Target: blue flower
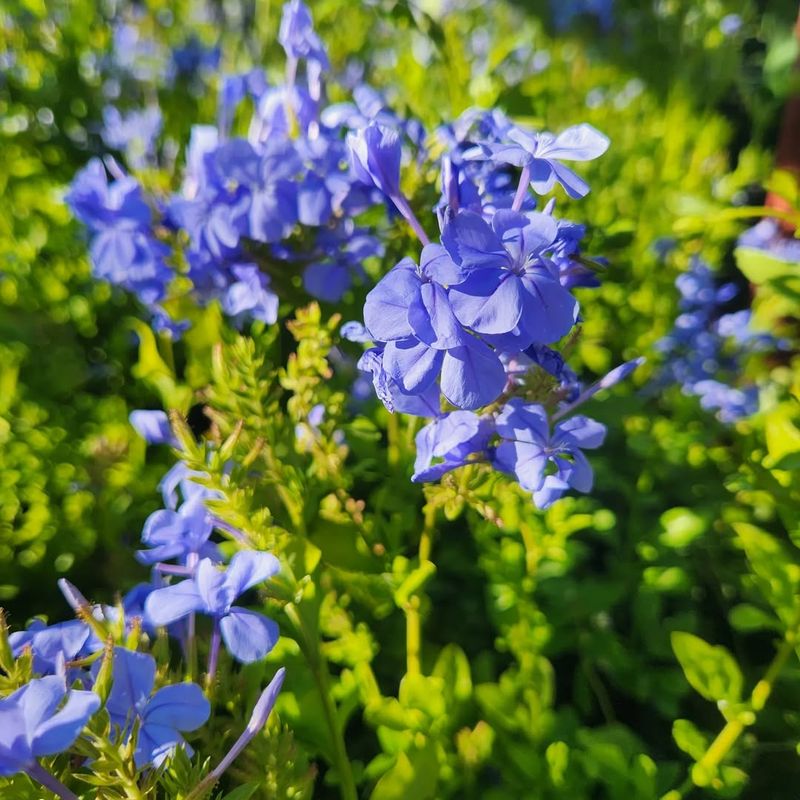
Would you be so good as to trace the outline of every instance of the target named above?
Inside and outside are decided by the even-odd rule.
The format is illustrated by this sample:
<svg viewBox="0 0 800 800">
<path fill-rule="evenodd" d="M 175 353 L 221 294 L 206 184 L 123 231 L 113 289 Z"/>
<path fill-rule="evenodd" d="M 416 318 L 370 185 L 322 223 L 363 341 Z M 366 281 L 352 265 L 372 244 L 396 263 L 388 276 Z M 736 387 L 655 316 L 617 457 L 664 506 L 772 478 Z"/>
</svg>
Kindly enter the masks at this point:
<svg viewBox="0 0 800 800">
<path fill-rule="evenodd" d="M 466 332 L 455 315 L 445 284 L 462 279 L 463 273 L 439 244 L 424 247 L 419 267 L 410 259 L 404 259 L 389 272 L 367 296 L 364 311 L 366 327 L 377 341 L 386 342 L 381 363 L 385 372 L 406 394 L 421 395 L 440 377 L 441 391 L 448 400 L 459 408 L 472 409 L 486 405 L 499 395 L 505 382 L 505 373 L 497 354 L 482 341 Z"/>
<path fill-rule="evenodd" d="M 556 136 L 550 132 L 530 133 L 514 126 L 504 131 L 504 143 L 481 143 L 464 154 L 465 160 L 486 159 L 528 169 L 531 187 L 539 194 L 550 193 L 557 182 L 561 184 L 569 196 L 576 198 L 584 197 L 589 191 L 589 185 L 571 170 L 564 166 L 561 161 L 586 161 L 595 159 L 605 153 L 610 143 L 607 137 L 587 123 L 568 128 Z"/>
<path fill-rule="evenodd" d="M 155 681 L 156 663 L 152 656 L 116 646 L 113 652 L 113 683 L 106 705 L 112 723 L 119 726 L 127 742 L 134 725 L 138 723 L 134 760 L 137 768 L 141 769 L 151 763 L 158 767 L 179 745 L 184 745 L 191 756 L 191 748 L 185 744 L 181 731 L 194 731 L 206 722 L 210 714 L 210 705 L 199 686 L 189 683 L 165 686 L 152 694 Z"/>
<path fill-rule="evenodd" d="M 769 254 L 778 260 L 790 263 L 800 263 L 800 239 L 784 233 L 776 219 L 771 217 L 766 217 L 740 235 L 738 242 L 739 247 L 758 250 Z"/>
<path fill-rule="evenodd" d="M 179 498 L 179 493 L 185 503 L 197 498 L 208 499 L 218 499 L 220 496 L 218 492 L 208 488 L 193 479 L 198 478 L 207 478 L 208 474 L 190 469 L 182 460 L 171 467 L 161 480 L 158 487 L 162 494 L 165 506 L 169 509 L 175 510 L 178 506 Z"/>
<path fill-rule="evenodd" d="M 160 109 L 156 106 L 151 106 L 143 110 L 135 110 L 123 115 L 115 106 L 108 106 L 102 110 L 104 126 L 101 132 L 101 136 L 106 146 L 125 153 L 128 164 L 137 169 L 145 167 L 148 157 L 153 156 L 156 141 L 162 129 L 163 119 Z"/>
<path fill-rule="evenodd" d="M 486 455 L 489 442 L 494 432 L 494 427 L 491 419 L 468 411 L 453 411 L 434 420 L 419 431 L 415 440 L 417 453 L 412 481 L 423 482 L 436 480 L 446 473 L 462 466 L 469 462 L 471 456 L 478 454 Z"/>
<path fill-rule="evenodd" d="M 389 197 L 393 199 L 400 197 L 400 177 L 401 145 L 400 136 L 397 130 L 382 125 L 372 122 L 360 131 L 348 134 L 347 143 L 350 151 L 352 164 L 358 178 L 367 185 L 373 185 Z"/>
<path fill-rule="evenodd" d="M 557 424 L 551 433 L 547 415 L 542 405 L 526 403 L 515 397 L 507 403 L 496 419 L 496 430 L 502 440 L 495 450 L 494 463 L 500 469 L 515 476 L 523 488 L 532 493 L 534 502 L 538 508 L 547 508 L 570 488 L 583 492 L 590 492 L 593 482 L 592 468 L 581 450 L 601 447 L 606 431 L 605 426 L 585 416 L 576 416 Z M 549 465 L 554 471 L 548 472 Z"/>
<path fill-rule="evenodd" d="M 365 351 L 362 355 L 357 364 L 358 369 L 371 375 L 375 393 L 389 412 L 395 412 L 424 417 L 437 416 L 440 412 L 440 395 L 438 386 L 433 384 L 426 390 L 418 395 L 410 395 L 403 392 L 398 384 L 393 380 L 384 367 L 384 346 L 380 344 Z"/>
<path fill-rule="evenodd" d="M 277 320 L 279 301 L 278 296 L 268 288 L 270 279 L 254 264 L 235 264 L 230 267 L 230 272 L 233 279 L 226 289 L 222 302 L 223 311 L 231 317 L 234 322 L 249 318 L 272 324 Z"/>
<path fill-rule="evenodd" d="M 61 753 L 73 744 L 90 718 L 100 708 L 100 698 L 92 692 L 74 690 L 68 691 L 63 677 L 49 676 L 31 681 L 6 698 L 0 699 L 0 775 L 9 776 L 35 767 L 37 758 Z"/>
<path fill-rule="evenodd" d="M 194 577 L 152 592 L 144 603 L 147 620 L 155 626 L 166 626 L 197 612 L 211 616 L 228 650 L 237 660 L 246 663 L 261 659 L 272 649 L 278 638 L 278 625 L 260 614 L 232 605 L 235 599 L 247 590 L 276 574 L 280 568 L 277 558 L 265 552 L 240 551 L 233 556 L 226 571 L 219 570 L 210 559 L 201 559 Z"/>
<path fill-rule="evenodd" d="M 166 261 L 170 250 L 154 237 L 151 230 L 152 216 L 139 184 L 116 167 L 117 179 L 109 184 L 102 162 L 94 158 L 75 178 L 66 199 L 76 216 L 89 228 L 93 235 L 90 250 L 93 271 L 98 277 L 136 293 L 145 304 L 157 303 L 164 297 L 173 273 Z"/>
<path fill-rule="evenodd" d="M 289 58 L 296 60 L 304 59 L 317 63 L 320 69 L 325 70 L 329 69 L 329 61 L 323 45 L 319 37 L 314 30 L 312 16 L 307 6 L 300 0 L 291 0 L 284 5 L 278 37 L 279 41 Z"/>
<path fill-rule="evenodd" d="M 466 278 L 450 288 L 450 298 L 454 314 L 462 324 L 481 334 L 503 337 L 494 341 L 507 350 L 522 350 L 534 343 L 550 343 L 566 335 L 575 323 L 578 307 L 577 302 L 561 284 L 557 267 L 547 256 L 559 232 L 553 217 L 535 212 L 525 215 L 510 211 L 498 211 L 493 217 L 491 226 L 476 213 L 463 211 L 454 216 L 447 224 L 442 235 L 442 242 L 453 260 L 466 274 Z"/>
<path fill-rule="evenodd" d="M 30 648 L 33 656 L 33 671 L 40 675 L 64 675 L 66 663 L 100 649 L 102 644 L 93 633 L 87 624 L 79 620 L 71 620 L 49 626 L 35 618 L 24 631 L 17 631 L 9 634 L 9 641 L 14 657 L 18 658 L 26 648 Z"/>
<path fill-rule="evenodd" d="M 136 558 L 141 563 L 149 565 L 177 558 L 182 563 L 186 563 L 190 556 L 221 561 L 221 556 L 216 545 L 208 541 L 213 529 L 213 518 L 206 508 L 202 497 L 196 497 L 181 505 L 178 511 L 163 509 L 152 513 L 145 522 L 142 534 L 142 542 L 150 549 L 137 551 Z"/>
<path fill-rule="evenodd" d="M 551 6 L 554 24 L 558 30 L 563 31 L 572 23 L 575 18 L 581 15 L 590 15 L 595 17 L 603 29 L 607 31 L 613 26 L 613 12 L 614 0 L 551 0 Z"/>
<path fill-rule="evenodd" d="M 138 434 L 149 444 L 168 444 L 174 447 L 178 446 L 170 425 L 169 419 L 166 413 L 160 410 L 148 410 L 141 409 L 130 412 L 129 421 Z"/>
</svg>

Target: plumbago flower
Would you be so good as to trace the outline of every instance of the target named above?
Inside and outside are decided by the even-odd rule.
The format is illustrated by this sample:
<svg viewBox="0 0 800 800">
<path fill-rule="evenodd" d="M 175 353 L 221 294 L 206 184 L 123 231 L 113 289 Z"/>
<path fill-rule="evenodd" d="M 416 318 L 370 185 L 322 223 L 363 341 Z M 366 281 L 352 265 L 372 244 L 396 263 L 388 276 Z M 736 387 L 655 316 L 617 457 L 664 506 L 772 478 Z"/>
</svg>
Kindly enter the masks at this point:
<svg viewBox="0 0 800 800">
<path fill-rule="evenodd" d="M 185 742 L 180 732 L 196 730 L 206 722 L 210 714 L 210 704 L 199 686 L 190 682 L 165 686 L 153 693 L 156 673 L 156 661 L 151 655 L 134 651 L 121 647 L 115 647 L 113 653 L 113 684 L 105 706 L 113 724 L 119 727 L 126 742 L 135 728 L 136 732 L 135 764 L 139 770 L 150 763 L 157 767 L 181 744 L 191 756 L 192 750 Z"/>
<path fill-rule="evenodd" d="M 136 294 L 151 311 L 155 327 L 178 337 L 187 321 L 171 319 L 167 311 L 189 280 L 192 296 L 202 304 L 218 302 L 225 314 L 240 326 L 254 320 L 267 324 L 276 322 L 279 304 L 277 286 L 290 284 L 293 270 L 302 270 L 304 287 L 312 296 L 337 303 L 354 282 L 363 279 L 363 261 L 382 255 L 384 244 L 367 229 L 356 228 L 354 218 L 372 206 L 389 201 L 421 236 L 425 236 L 398 184 L 403 146 L 423 139 L 422 126 L 398 119 L 370 87 L 356 87 L 353 103 L 323 107 L 323 76 L 331 68 L 323 44 L 314 30 L 310 10 L 299 0 L 291 0 L 284 8 L 278 40 L 287 54 L 284 81 L 272 86 L 261 69 L 224 77 L 220 81 L 217 125 L 195 125 L 189 138 L 183 174 L 174 176 L 175 193 L 152 192 L 110 158 L 94 160 L 76 176 L 66 201 L 91 234 L 90 254 L 95 274 Z M 144 159 L 133 157 L 130 142 L 146 142 L 148 167 L 155 167 L 160 120 L 154 107 L 125 114 L 108 108 L 105 137 L 110 146 L 130 152 L 129 167 L 143 167 Z M 232 125 L 238 108 L 246 99 L 252 102 L 253 113 L 244 135 Z"/>
<path fill-rule="evenodd" d="M 168 626 L 198 611 L 213 619 L 213 630 L 208 674 L 214 675 L 220 636 L 233 657 L 242 662 L 249 663 L 262 658 L 274 647 L 279 635 L 277 624 L 263 615 L 233 605 L 234 600 L 246 591 L 276 574 L 280 568 L 279 562 L 271 554 L 242 550 L 234 555 L 226 571 L 218 569 L 210 559 L 202 559 L 197 568 L 194 577 L 154 591 L 145 600 L 145 615 L 148 622 L 155 626 Z"/>
<path fill-rule="evenodd" d="M 215 679 L 220 636 L 240 662 L 261 659 L 278 639 L 277 625 L 262 616 L 232 605 L 238 595 L 277 572 L 278 560 L 266 553 L 238 552 L 225 572 L 216 568 L 211 558 L 202 558 L 194 568 L 190 562 L 211 546 L 216 559 L 220 553 L 207 540 L 212 524 L 203 506 L 207 491 L 182 473 L 184 502 L 177 511 L 166 509 L 151 516 L 145 526 L 144 540 L 159 543 L 139 558 L 149 564 L 161 556 L 185 562 L 185 566 L 156 563 L 154 583 L 137 586 L 112 606 L 91 603 L 66 579 L 59 580 L 59 588 L 79 619 L 48 626 L 36 619 L 27 630 L 9 634 L 0 612 L 0 663 L 10 680 L 28 678 L 22 688 L 0 700 L 0 777 L 23 772 L 64 800 L 78 800 L 75 794 L 37 761 L 69 750 L 80 736 L 85 741 L 80 751 L 84 755 L 86 745 L 101 755 L 94 763 L 108 787 L 142 788 L 179 748 L 193 754 L 183 735 L 205 724 L 211 713 L 211 702 L 198 684 L 182 681 L 160 685 L 168 670 L 144 649 L 155 642 L 166 611 L 178 619 L 202 610 L 214 616 L 214 628 L 210 638 L 207 686 Z M 231 748 L 191 791 L 191 796 L 204 796 L 265 724 L 283 684 L 285 670 L 279 669 L 256 703 L 248 725 Z M 191 668 L 199 641 L 192 623 L 178 631 L 185 641 L 187 670 Z M 165 587 L 160 571 L 170 567 L 193 578 Z M 164 432 L 156 426 L 156 438 L 162 441 Z M 68 683 L 85 689 L 67 691 Z M 87 725 L 102 706 L 104 712 Z"/>
<path fill-rule="evenodd" d="M 62 753 L 73 745 L 90 718 L 100 707 L 101 700 L 94 692 L 77 690 L 68 691 L 63 677 L 51 676 L 32 680 L 12 694 L 0 700 L 0 775 L 8 776 L 23 772 L 61 797 L 75 797 L 37 762 L 38 758 Z"/>
<path fill-rule="evenodd" d="M 750 309 L 723 314 L 720 309 L 738 295 L 737 287 L 731 283 L 717 284 L 712 270 L 698 258 L 693 258 L 688 271 L 679 275 L 675 282 L 680 294 L 679 307 L 681 312 L 675 321 L 672 331 L 656 345 L 664 358 L 662 369 L 654 384 L 655 389 L 671 384 L 680 385 L 684 394 L 698 397 L 702 408 L 714 412 L 722 423 L 732 423 L 752 415 L 758 410 L 758 385 L 742 380 L 742 361 L 750 354 L 766 350 L 775 350 L 785 346 L 771 335 L 753 330 Z"/>
<path fill-rule="evenodd" d="M 416 435 L 417 457 L 412 480 L 428 482 L 469 463 L 482 462 L 515 477 L 541 509 L 550 505 L 569 489 L 585 492 L 592 490 L 592 470 L 582 450 L 601 446 L 606 428 L 583 415 L 561 420 L 570 410 L 629 374 L 642 360 L 627 362 L 584 391 L 556 345 L 571 344 L 578 332 L 579 304 L 572 290 L 598 286 L 593 263 L 579 254 L 583 226 L 555 218 L 553 199 L 539 212 L 528 192 L 547 193 L 559 183 L 571 197 L 584 197 L 590 187 L 560 161 L 587 161 L 606 151 L 609 139 L 589 125 L 575 126 L 558 135 L 522 131 L 500 112 L 469 111 L 438 135 L 448 150 L 442 160 L 442 197 L 436 208 L 441 234 L 439 243 L 430 243 L 419 221 L 407 215 L 403 199 L 397 200 L 401 159 L 397 136 L 374 122 L 350 141 L 356 170 L 385 194 L 408 219 L 423 246 L 418 263 L 405 257 L 368 293 L 364 307 L 364 326 L 350 323 L 341 332 L 350 341 L 373 341 L 358 366 L 371 374 L 375 391 L 388 410 L 435 418 Z"/>
</svg>

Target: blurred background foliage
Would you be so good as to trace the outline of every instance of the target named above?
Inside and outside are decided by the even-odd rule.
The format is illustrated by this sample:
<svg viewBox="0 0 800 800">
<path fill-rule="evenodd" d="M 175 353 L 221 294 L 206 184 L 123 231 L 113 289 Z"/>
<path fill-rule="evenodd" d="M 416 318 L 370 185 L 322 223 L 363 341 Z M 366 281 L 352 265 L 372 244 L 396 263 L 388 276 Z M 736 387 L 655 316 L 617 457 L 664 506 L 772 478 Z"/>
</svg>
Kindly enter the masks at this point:
<svg viewBox="0 0 800 800">
<path fill-rule="evenodd" d="M 649 363 L 611 398 L 594 401 L 589 413 L 609 426 L 609 442 L 593 457 L 597 489 L 589 498 L 567 498 L 542 515 L 521 492 L 500 482 L 447 482 L 427 495 L 449 518 L 436 535 L 437 576 L 428 583 L 423 657 L 428 683 L 401 688 L 400 706 L 417 711 L 414 737 L 396 709 L 373 704 L 364 724 L 354 714 L 346 736 L 354 758 L 366 766 L 376 732 L 384 753 L 365 767 L 376 797 L 671 798 L 697 796 L 790 798 L 800 776 L 800 666 L 782 663 L 782 679 L 762 713 L 751 692 L 784 642 L 797 636 L 800 432 L 793 349 L 775 363 L 752 360 L 747 371 L 768 381 L 757 417 L 725 426 L 677 387 L 647 389 L 660 363 L 654 344 L 670 330 L 678 311 L 674 280 L 696 254 L 742 288 L 731 309 L 753 302 L 761 326 L 796 343 L 799 293 L 790 269 L 761 263 L 736 271 L 733 245 L 748 221 L 720 211 L 762 203 L 772 166 L 781 110 L 792 89 L 794 2 L 656 0 L 616 2 L 610 22 L 580 13 L 565 26 L 549 2 L 470 3 L 319 0 L 310 4 L 336 72 L 381 87 L 393 108 L 432 127 L 473 105 L 497 105 L 530 126 L 554 130 L 586 120 L 610 136 L 613 148 L 584 171 L 593 191 L 572 213 L 589 227 L 589 251 L 609 258 L 601 288 L 586 296 L 586 322 L 575 355 L 584 375 L 598 375 L 624 359 L 646 354 Z M 212 308 L 198 315 L 193 332 L 175 345 L 174 368 L 134 323 L 138 311 L 132 299 L 91 278 L 82 234 L 61 201 L 77 168 L 104 150 L 98 134 L 107 101 L 134 108 L 156 96 L 165 117 L 163 157 L 177 159 L 193 123 L 212 121 L 218 71 L 169 78 L 170 52 L 192 40 L 217 48 L 223 73 L 278 62 L 279 3 L 264 1 L 114 3 L 85 0 L 6 0 L 0 14 L 0 598 L 21 625 L 28 615 L 61 607 L 53 580 L 64 572 L 90 596 L 108 596 L 138 580 L 122 545 L 135 540 L 147 514 L 156 507 L 156 483 L 170 461 L 168 453 L 146 449 L 126 421 L 130 409 L 171 405 L 153 371 L 166 369 L 184 413 L 198 402 L 215 409 L 222 434 L 241 416 L 256 436 L 268 398 L 233 388 L 257 384 L 258 368 Z M 354 419 L 340 395 L 330 400 L 328 425 L 346 430 L 350 451 L 348 484 L 338 486 L 315 453 L 319 486 L 299 484 L 325 559 L 339 571 L 338 595 L 356 596 L 346 625 L 322 605 L 331 662 L 343 665 L 337 688 L 342 698 L 381 648 L 376 681 L 385 688 L 403 672 L 403 619 L 382 609 L 374 595 L 361 610 L 353 570 L 382 571 L 355 557 L 335 537 L 352 535 L 354 507 L 332 499 L 339 490 L 366 503 L 367 522 L 355 525 L 383 547 L 381 565 L 414 554 L 423 494 L 408 482 L 414 449 L 399 443 L 387 462 L 381 446 L 387 416 L 371 407 Z M 314 757 L 321 749 L 312 711 L 284 706 L 282 714 Z M 708 745 L 733 719 L 742 728 L 723 767 L 708 763 Z M 312 342 L 334 312 L 360 317 L 357 291 L 304 329 Z M 257 327 L 251 331 L 260 354 L 281 361 L 289 343 Z M 222 339 L 231 364 L 249 378 L 236 381 L 212 369 L 212 345 Z M 436 175 L 407 175 L 421 207 Z M 118 42 L 122 25 L 139 32 L 128 53 Z M 503 524 L 480 511 L 490 502 Z M 688 632 L 727 650 L 709 650 Z"/>
</svg>

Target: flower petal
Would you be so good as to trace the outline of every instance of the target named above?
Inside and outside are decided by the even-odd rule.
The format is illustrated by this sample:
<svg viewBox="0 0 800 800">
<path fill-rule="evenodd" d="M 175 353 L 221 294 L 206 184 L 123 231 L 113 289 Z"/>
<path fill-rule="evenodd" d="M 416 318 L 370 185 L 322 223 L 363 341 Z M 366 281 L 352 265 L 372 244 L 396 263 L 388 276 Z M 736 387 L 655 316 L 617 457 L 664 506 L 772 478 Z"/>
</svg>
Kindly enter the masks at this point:
<svg viewBox="0 0 800 800">
<path fill-rule="evenodd" d="M 201 688 L 192 682 L 163 686 L 152 696 L 142 713 L 142 723 L 145 728 L 154 725 L 171 728 L 181 731 L 191 731 L 200 727 L 208 720 L 210 713 L 210 705 Z"/>
<path fill-rule="evenodd" d="M 364 308 L 364 320 L 367 328 L 375 340 L 385 342 L 408 337 L 413 333 L 408 320 L 408 308 L 419 293 L 420 281 L 416 271 L 416 266 L 411 259 L 404 259 L 385 275 L 367 295 Z"/>
<path fill-rule="evenodd" d="M 233 555 L 225 574 L 225 584 L 228 589 L 233 592 L 233 598 L 237 597 L 249 589 L 275 575 L 280 571 L 280 563 L 274 555 L 258 551 L 242 550 Z"/>
<path fill-rule="evenodd" d="M 226 647 L 233 657 L 244 663 L 250 663 L 261 659 L 273 648 L 279 637 L 279 629 L 277 624 L 272 620 L 260 614 L 237 607 L 233 607 L 229 614 L 220 620 L 220 631 Z"/>
<path fill-rule="evenodd" d="M 525 307 L 524 287 L 518 276 L 508 270 L 484 269 L 472 273 L 464 283 L 452 289 L 450 294 L 455 314 L 461 323 L 479 333 L 486 334 L 500 334 L 507 333 L 515 329 L 519 323 Z"/>
<path fill-rule="evenodd" d="M 552 142 L 540 150 L 537 155 L 553 159 L 580 161 L 592 160 L 602 155 L 607 151 L 611 140 L 604 134 L 589 124 L 584 123 L 569 127 L 556 136 Z"/>
<path fill-rule="evenodd" d="M 441 237 L 444 247 L 455 262 L 468 270 L 481 267 L 505 267 L 509 261 L 508 255 L 500 239 L 485 220 L 474 212 L 462 210 L 447 222 Z"/>
<path fill-rule="evenodd" d="M 175 622 L 202 608 L 203 601 L 193 580 L 185 580 L 178 583 L 162 588 L 154 590 L 147 598 L 144 605 L 145 616 L 149 624 L 158 627 L 165 626 Z"/>
<path fill-rule="evenodd" d="M 443 357 L 443 351 L 434 349 L 412 337 L 404 340 L 388 343 L 385 350 L 383 365 L 389 376 L 404 391 L 410 394 L 420 394 L 433 384 L 439 374 Z"/>
<path fill-rule="evenodd" d="M 577 301 L 563 286 L 544 269 L 534 269 L 528 271 L 521 279 L 526 295 L 524 312 L 519 322 L 520 329 L 527 333 L 532 343 L 547 344 L 556 341 L 566 335 L 574 325 L 578 309 Z"/>
<path fill-rule="evenodd" d="M 32 743 L 32 753 L 38 757 L 59 753 L 72 745 L 90 718 L 100 707 L 100 699 L 94 692 L 76 690 L 69 692 L 66 704 L 56 713 L 40 724 L 36 729 Z"/>
<path fill-rule="evenodd" d="M 479 408 L 495 400 L 501 392 L 506 382 L 505 370 L 496 353 L 483 343 L 474 337 L 468 337 L 465 345 L 445 352 L 440 383 L 442 392 L 449 401 L 459 408 L 469 410 Z"/>
</svg>

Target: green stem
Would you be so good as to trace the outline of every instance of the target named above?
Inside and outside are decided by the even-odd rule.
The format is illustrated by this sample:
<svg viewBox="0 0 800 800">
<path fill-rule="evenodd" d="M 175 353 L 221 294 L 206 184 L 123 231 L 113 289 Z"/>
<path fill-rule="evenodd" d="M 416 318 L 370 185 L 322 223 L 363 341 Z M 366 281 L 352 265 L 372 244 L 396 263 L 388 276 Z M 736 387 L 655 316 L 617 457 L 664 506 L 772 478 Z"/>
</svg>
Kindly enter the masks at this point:
<svg viewBox="0 0 800 800">
<path fill-rule="evenodd" d="M 321 652 L 317 637 L 312 635 L 295 606 L 290 603 L 285 606 L 285 612 L 299 635 L 299 644 L 305 655 L 319 692 L 327 725 L 329 729 L 333 751 L 333 764 L 339 778 L 342 800 L 358 800 L 358 795 L 350 761 L 347 753 L 343 735 L 338 722 L 330 688 L 330 678 L 326 662 Z"/>
<path fill-rule="evenodd" d="M 407 674 L 421 675 L 421 617 L 420 613 L 421 599 L 418 593 L 414 593 L 410 598 L 405 608 L 407 627 L 406 625 Z M 430 560 L 436 516 L 436 509 L 429 504 L 424 509 L 424 525 L 420 536 L 418 560 L 420 564 Z"/>
</svg>

